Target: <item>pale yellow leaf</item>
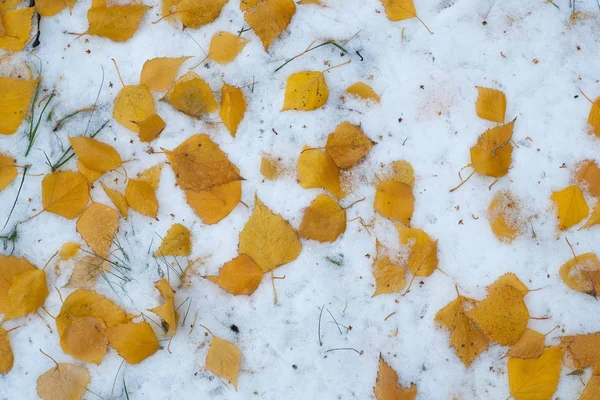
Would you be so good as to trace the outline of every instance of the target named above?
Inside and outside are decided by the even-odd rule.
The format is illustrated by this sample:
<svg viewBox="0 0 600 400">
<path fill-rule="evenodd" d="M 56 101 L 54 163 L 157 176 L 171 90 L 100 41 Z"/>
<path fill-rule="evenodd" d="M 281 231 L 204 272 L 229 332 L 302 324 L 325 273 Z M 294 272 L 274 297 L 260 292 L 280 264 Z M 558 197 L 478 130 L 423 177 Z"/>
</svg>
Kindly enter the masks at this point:
<svg viewBox="0 0 600 400">
<path fill-rule="evenodd" d="M 91 379 L 89 372 L 85 367 L 79 365 L 63 363 L 58 363 L 55 367 L 42 374 L 37 380 L 37 393 L 40 398 L 44 400 L 79 400 L 85 395 L 87 387 Z"/>
<path fill-rule="evenodd" d="M 109 207 L 99 203 L 93 202 L 81 215 L 76 224 L 77 231 L 96 255 L 103 257 L 107 256 L 119 227 L 119 215 L 117 211 Z"/>
<path fill-rule="evenodd" d="M 140 78 L 140 84 L 145 85 L 149 90 L 161 92 L 167 90 L 173 82 L 182 63 L 191 57 L 184 57 L 172 58 L 162 57 L 147 60 L 143 66 Z"/>
<path fill-rule="evenodd" d="M 30 313 L 36 312 L 39 308 L 43 306 L 49 292 L 47 285 L 46 274 L 44 270 L 35 269 L 29 270 L 13 277 L 8 293 L 9 308 L 4 315 L 3 322 L 9 320 L 19 318 L 25 316 Z"/>
<path fill-rule="evenodd" d="M 89 289 L 95 285 L 98 274 L 110 271 L 110 264 L 102 258 L 94 256 L 85 256 L 77 262 L 69 279 L 65 287 L 70 288 L 84 288 Z"/>
<path fill-rule="evenodd" d="M 236 389 L 242 354 L 240 350 L 235 345 L 216 336 L 213 336 L 206 359 L 206 368 L 213 373 L 229 381 Z"/>
<path fill-rule="evenodd" d="M 219 31 L 213 35 L 209 49 L 208 58 L 213 60 L 220 64 L 224 65 L 232 62 L 249 41 L 249 40 L 237 35 L 223 31 Z"/>
</svg>

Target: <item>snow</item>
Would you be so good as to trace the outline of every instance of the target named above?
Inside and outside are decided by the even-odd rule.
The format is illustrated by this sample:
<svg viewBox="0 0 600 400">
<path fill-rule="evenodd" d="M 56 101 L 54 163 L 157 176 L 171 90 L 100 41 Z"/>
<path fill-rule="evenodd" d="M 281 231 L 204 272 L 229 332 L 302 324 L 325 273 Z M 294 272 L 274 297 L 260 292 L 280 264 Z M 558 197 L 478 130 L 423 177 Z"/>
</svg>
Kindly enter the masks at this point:
<svg viewBox="0 0 600 400">
<path fill-rule="evenodd" d="M 558 325 L 545 344 L 558 344 L 557 336 L 600 331 L 597 300 L 569 289 L 558 276 L 558 268 L 573 256 L 564 239 L 568 237 L 577 253 L 600 251 L 597 228 L 559 233 L 550 194 L 567 186 L 576 161 L 590 158 L 600 162 L 600 140 L 585 132 L 590 103 L 578 92 L 581 88 L 591 99 L 599 96 L 600 13 L 594 0 L 577 1 L 576 7 L 590 16 L 571 23 L 569 1 L 544 2 L 443 0 L 415 2 L 419 15 L 435 34 L 431 36 L 417 20 L 390 22 L 378 0 L 326 0 L 327 8 L 300 5 L 287 31 L 275 40 L 268 55 L 252 31 L 243 34 L 251 40 L 232 64 L 222 66 L 210 61 L 195 70 L 217 93 L 223 81 L 238 86 L 257 84 L 244 90 L 250 104 L 234 139 L 214 115 L 199 121 L 189 118 L 156 97 L 157 112 L 165 119 L 168 128 L 150 145 L 154 150 L 171 149 L 195 133 L 209 133 L 244 176 L 242 202 L 228 217 L 216 225 L 206 226 L 194 215 L 168 166 L 163 169 L 160 186 L 158 222 L 131 211 L 129 221 L 121 221 L 119 238 L 133 261 L 132 281 L 116 291 L 100 278 L 96 289 L 132 313 L 146 312 L 162 301 L 153 284 L 162 276 L 152 254 L 172 223 L 182 223 L 193 232 L 193 259 L 202 258 L 191 286 L 176 291 L 177 304 L 189 299 L 179 310 L 182 315 L 191 303 L 187 320 L 169 345 L 139 365 L 120 365 L 122 359 L 111 348 L 100 365 L 86 364 L 92 376 L 87 398 L 125 398 L 124 381 L 131 399 L 372 399 L 379 352 L 398 373 L 403 384 L 417 383 L 420 399 L 503 399 L 509 396 L 504 347 L 494 345 L 466 369 L 450 347 L 448 332 L 433 323 L 436 312 L 456 297 L 455 284 L 465 296 L 483 299 L 486 287 L 505 272 L 514 272 L 531 288 L 541 288 L 525 297 L 532 317 L 550 316 L 548 320 L 530 320 L 529 327 L 545 333 Z M 41 45 L 29 56 L 14 59 L 42 67 L 43 87 L 56 92 L 53 113 L 56 118 L 93 104 L 104 74 L 104 82 L 90 132 L 109 119 L 109 125 L 97 138 L 114 146 L 123 158 L 129 177 L 166 159 L 163 154 L 147 154 L 148 146 L 112 119 L 112 106 L 121 85 L 111 59 L 115 58 L 126 84 L 137 84 L 144 61 L 154 57 L 194 56 L 180 69 L 180 76 L 205 55 L 211 36 L 219 30 L 235 32 L 245 26 L 238 0 L 228 2 L 217 21 L 198 30 L 185 30 L 159 19 L 161 3 L 153 1 L 135 36 L 124 44 L 89 35 L 78 39 L 65 32 L 85 32 L 90 1 L 78 1 L 71 15 L 66 10 L 41 22 Z M 232 296 L 198 275 L 213 274 L 237 254 L 238 234 L 250 214 L 255 195 L 298 229 L 303 210 L 321 190 L 300 188 L 295 179 L 296 161 L 304 145 L 319 147 L 341 121 L 362 124 L 365 133 L 378 143 L 366 159 L 343 176 L 351 193 L 341 201 L 343 207 L 365 196 L 366 200 L 350 208 L 347 216 L 376 222 L 370 233 L 355 220 L 338 242 L 327 244 L 304 240 L 300 258 L 274 271 L 279 304 L 273 305 L 273 289 L 267 275 L 253 296 Z M 430 277 L 416 280 L 410 293 L 371 297 L 375 287 L 371 267 L 375 254 L 375 236 L 402 257 L 394 225 L 373 212 L 374 184 L 390 162 L 402 159 L 409 161 L 416 171 L 414 225 L 439 240 L 440 269 Z M 488 191 L 493 179 L 476 176 L 454 193 L 448 191 L 459 183 L 457 172 L 469 162 L 469 150 L 481 133 L 495 125 L 475 116 L 476 85 L 497 88 L 507 93 L 507 121 L 516 117 L 512 170 Z M 14 370 L 0 377 L 0 399 L 36 398 L 35 380 L 54 364 L 37 350 L 41 349 L 60 362 L 79 362 L 62 353 L 53 320 L 32 315 L 5 324 L 5 328 L 21 327 L 10 334 L 15 356 Z M 53 122 L 43 121 L 34 152 L 25 159 L 26 136 L 24 126 L 14 135 L 0 137 L 0 150 L 17 158 L 18 165 L 33 165 L 10 223 L 3 233 L 41 208 L 40 174 L 49 173 L 42 150 L 53 160 L 61 156 L 68 136 L 83 134 L 88 118 L 80 116 L 52 135 Z M 41 267 L 67 241 L 82 242 L 73 222 L 47 212 L 20 226 L 15 252 Z M 331 96 L 326 106 L 313 112 L 281 111 L 286 77 L 297 71 L 325 69 L 350 59 L 352 63 L 325 73 Z M 510 245 L 494 238 L 485 215 L 495 191 L 510 189 L 519 199 L 532 228 Z M 200 324 L 239 347 L 243 356 L 237 392 L 204 368 L 210 338 Z M 263 153 L 283 158 L 289 172 L 276 182 L 264 181 L 259 170 Z M 286 59 L 304 50 L 314 40 L 350 40 L 345 45 L 351 55 L 340 57 L 340 50 L 328 45 L 307 54 L 273 73 Z M 367 81 L 381 97 L 380 105 L 340 96 L 356 81 Z M 71 290 L 64 288 L 74 261 L 48 266 L 48 284 L 66 297 Z M 577 398 L 584 386 L 564 367 L 555 398 Z M 18 179 L 0 194 L 0 220 L 4 221 L 18 190 Z M 57 291 L 52 289 L 45 306 L 52 315 L 58 314 L 61 304 Z M 100 178 L 123 189 L 125 179 L 117 171 Z M 92 199 L 111 205 L 99 184 L 94 186 Z M 332 318 L 353 329 L 341 334 Z M 319 346 L 318 319 L 322 305 L 321 338 L 324 345 Z M 326 260 L 343 256 L 341 267 Z M 198 323 L 189 334 L 195 312 Z M 64 168 L 77 169 L 75 159 Z M 177 287 L 177 278 L 170 272 L 171 283 Z"/>
</svg>

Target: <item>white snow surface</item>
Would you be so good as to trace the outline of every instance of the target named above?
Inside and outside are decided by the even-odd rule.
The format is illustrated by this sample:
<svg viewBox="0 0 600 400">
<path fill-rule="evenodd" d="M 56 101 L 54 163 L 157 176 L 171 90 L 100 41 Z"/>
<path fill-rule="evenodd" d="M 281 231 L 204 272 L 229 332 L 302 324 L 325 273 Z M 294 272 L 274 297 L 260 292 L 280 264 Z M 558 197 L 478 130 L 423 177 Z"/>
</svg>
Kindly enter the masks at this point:
<svg viewBox="0 0 600 400">
<path fill-rule="evenodd" d="M 570 175 L 577 160 L 600 159 L 600 140 L 586 132 L 590 105 L 579 89 L 593 99 L 600 96 L 600 12 L 594 0 L 577 1 L 576 7 L 589 15 L 572 23 L 569 0 L 533 1 L 416 0 L 417 13 L 435 34 L 431 35 L 416 19 L 392 23 L 378 0 L 325 0 L 326 8 L 301 4 L 286 32 L 276 39 L 267 54 L 252 30 L 242 34 L 251 41 L 231 64 L 224 66 L 208 61 L 195 71 L 218 92 L 223 81 L 236 86 L 255 84 L 244 89 L 249 107 L 234 139 L 215 115 L 196 121 L 158 100 L 157 110 L 168 126 L 150 147 L 172 149 L 195 133 L 209 133 L 244 176 L 242 204 L 217 225 L 204 225 L 188 206 L 169 166 L 163 168 L 158 196 L 160 207 L 157 221 L 131 211 L 129 221 L 121 220 L 118 237 L 133 261 L 132 281 L 115 291 L 100 277 L 96 289 L 131 313 L 145 312 L 163 301 L 153 283 L 163 276 L 152 254 L 173 222 L 185 225 L 193 232 L 193 258 L 203 258 L 197 274 L 211 275 L 237 255 L 238 235 L 250 215 L 256 196 L 298 229 L 304 209 L 322 190 L 301 188 L 296 181 L 296 161 L 304 145 L 319 147 L 342 120 L 362 125 L 366 134 L 378 143 L 361 163 L 343 174 L 351 193 L 340 202 L 344 206 L 365 197 L 348 211 L 349 220 L 359 216 L 376 226 L 368 232 L 355 220 L 337 242 L 328 245 L 305 239 L 299 258 L 275 270 L 278 299 L 276 306 L 268 274 L 252 296 L 233 296 L 197 275 L 191 286 L 176 290 L 176 304 L 192 301 L 188 318 L 169 345 L 138 365 L 121 365 L 122 358 L 111 348 L 100 365 L 86 364 L 92 378 L 85 398 L 125 398 L 124 381 L 131 399 L 372 399 L 379 354 L 398 372 L 402 385 L 417 384 L 420 399 L 506 399 L 509 394 L 504 347 L 493 345 L 466 369 L 450 346 L 448 331 L 435 325 L 435 313 L 456 297 L 455 285 L 468 297 L 484 299 L 487 286 L 504 273 L 514 272 L 531 288 L 543 288 L 527 295 L 526 302 L 532 316 L 549 316 L 548 320 L 530 320 L 529 327 L 544 333 L 559 325 L 547 338 L 546 345 L 557 344 L 559 335 L 600 331 L 599 304 L 594 298 L 569 289 L 558 276 L 558 268 L 573 256 L 564 239 L 568 237 L 578 253 L 600 251 L 600 228 L 559 232 L 551 193 L 570 184 Z M 112 118 L 113 102 L 122 85 L 110 58 L 116 59 L 126 84 L 137 84 L 144 61 L 156 57 L 195 56 L 182 66 L 180 75 L 205 56 L 211 36 L 219 30 L 235 32 L 246 26 L 237 0 L 230 0 L 216 21 L 197 30 L 183 29 L 165 20 L 158 23 L 161 2 L 143 0 L 151 6 L 134 37 L 123 44 L 90 35 L 78 39 L 67 32 L 85 32 L 90 0 L 81 0 L 72 9 L 41 21 L 41 45 L 34 51 L 17 56 L 15 60 L 42 69 L 43 88 L 57 93 L 52 105 L 55 121 L 43 121 L 33 153 L 24 158 L 27 143 L 25 123 L 15 135 L 0 137 L 0 150 L 16 158 L 18 165 L 32 165 L 11 221 L 2 234 L 41 209 L 41 174 L 49 173 L 42 150 L 53 160 L 61 155 L 68 137 L 84 134 L 89 117 L 80 115 L 55 134 L 50 131 L 57 118 L 94 103 L 104 72 L 105 80 L 89 130 L 111 121 L 96 139 L 112 144 L 122 156 L 129 177 L 166 159 L 164 154 L 148 154 L 148 146 Z M 373 212 L 374 186 L 391 161 L 408 160 L 416 170 L 414 225 L 439 240 L 440 271 L 427 278 L 417 279 L 409 293 L 371 297 L 375 289 L 372 271 L 376 237 L 394 252 L 403 255 L 394 224 Z M 454 193 L 448 191 L 459 183 L 457 172 L 469 162 L 469 150 L 482 132 L 496 125 L 475 114 L 476 86 L 494 87 L 507 93 L 507 120 L 515 119 L 513 163 L 509 174 L 488 190 L 494 179 L 476 176 Z M 5 328 L 21 327 L 10 334 L 15 356 L 14 370 L 0 377 L 0 399 L 35 399 L 37 377 L 54 365 L 39 349 L 61 362 L 81 363 L 62 353 L 53 320 L 33 315 L 6 323 Z M 47 212 L 19 226 L 14 252 L 41 267 L 67 241 L 83 242 L 75 229 L 75 222 Z M 325 73 L 331 96 L 325 107 L 311 112 L 281 111 L 286 78 L 294 72 L 323 69 L 350 60 L 350 64 Z M 512 244 L 502 244 L 492 233 L 485 213 L 496 190 L 512 190 L 521 201 L 526 215 L 533 216 L 529 229 Z M 210 336 L 197 324 L 190 334 L 190 324 L 197 311 L 197 321 L 240 348 L 243 356 L 237 391 L 204 368 Z M 44 307 L 55 316 L 62 305 L 55 287 L 66 297 L 72 290 L 63 288 L 75 263 L 71 261 L 47 267 L 50 294 Z M 277 181 L 265 181 L 258 170 L 264 153 L 283 158 L 289 172 Z M 368 82 L 381 97 L 380 104 L 339 97 L 356 81 Z M 572 369 L 564 368 L 555 398 L 576 399 L 584 388 L 578 376 L 566 376 Z M 312 42 L 332 39 L 344 44 L 351 54 L 345 55 L 331 45 L 313 51 L 274 72 L 286 59 L 304 50 Z M 18 189 L 20 176 L 0 194 L 0 220 L 5 221 Z M 124 178 L 116 171 L 100 178 L 123 190 Z M 92 191 L 93 200 L 112 205 L 97 183 Z M 320 347 L 318 325 L 320 306 L 326 307 L 322 317 Z M 331 316 L 352 330 L 339 332 Z M 326 260 L 343 256 L 341 267 Z M 75 158 L 62 169 L 76 169 Z M 176 288 L 179 280 L 170 272 L 171 283 Z"/>
</svg>

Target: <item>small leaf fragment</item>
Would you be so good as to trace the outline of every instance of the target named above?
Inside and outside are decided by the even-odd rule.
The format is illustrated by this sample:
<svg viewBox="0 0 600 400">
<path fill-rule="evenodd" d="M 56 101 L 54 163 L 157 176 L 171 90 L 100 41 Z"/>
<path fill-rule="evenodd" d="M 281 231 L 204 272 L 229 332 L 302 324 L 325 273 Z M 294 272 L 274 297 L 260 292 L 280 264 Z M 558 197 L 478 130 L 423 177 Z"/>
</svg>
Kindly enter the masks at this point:
<svg viewBox="0 0 600 400">
<path fill-rule="evenodd" d="M 281 164 L 281 160 L 267 155 L 263 155 L 261 159 L 261 163 L 260 170 L 261 174 L 268 180 L 275 180 L 281 175 L 283 168 Z"/>
<path fill-rule="evenodd" d="M 493 233 L 501 242 L 510 243 L 515 240 L 520 231 L 521 225 L 520 205 L 516 199 L 510 191 L 505 190 L 496 192 L 488 208 L 488 220 Z"/>
<path fill-rule="evenodd" d="M 579 185 L 583 189 L 587 191 L 591 195 L 597 198 L 600 198 L 600 168 L 596 162 L 592 160 L 586 160 L 577 164 L 574 174 L 574 179 Z"/>
<path fill-rule="evenodd" d="M 59 250 L 58 254 L 61 260 L 68 260 L 75 256 L 79 250 L 81 246 L 79 243 L 69 242 L 67 242 L 62 245 L 60 250 Z"/>
<path fill-rule="evenodd" d="M 163 321 L 163 328 L 165 328 L 167 337 L 171 337 L 175 335 L 177 330 L 177 324 L 179 317 L 178 313 L 176 311 L 174 297 L 175 293 L 171 287 L 167 279 L 163 278 L 155 283 L 155 286 L 162 296 L 165 302 L 159 306 L 148 310 L 160 316 Z"/>
<path fill-rule="evenodd" d="M 377 103 L 381 102 L 380 101 L 380 96 L 374 91 L 372 87 L 363 82 L 357 82 L 346 88 L 346 92 L 355 96 L 357 96 L 365 100 L 372 100 Z"/>
<path fill-rule="evenodd" d="M 417 14 L 413 1 L 414 0 L 381 0 L 384 6 L 387 17 L 392 21 L 398 21 L 406 19 L 415 18 Z"/>
<path fill-rule="evenodd" d="M 591 128 L 590 133 L 596 135 L 594 136 L 600 137 L 600 97 L 594 101 L 590 110 L 587 122 Z"/>
<path fill-rule="evenodd" d="M 559 273 L 563 281 L 573 290 L 596 297 L 600 291 L 600 261 L 595 253 L 584 253 L 573 258 L 561 266 Z"/>
<path fill-rule="evenodd" d="M 12 369 L 14 362 L 14 356 L 11 345 L 9 336 L 7 330 L 0 326 L 0 375 L 8 373 Z"/>
<path fill-rule="evenodd" d="M 17 169 L 15 165 L 15 162 L 13 158 L 7 155 L 0 153 L 0 191 L 7 187 L 14 179 L 17 175 Z"/>
<path fill-rule="evenodd" d="M 226 4 L 228 0 L 181 0 L 176 3 L 174 15 L 182 22 L 185 27 L 196 29 L 213 22 L 218 18 L 224 5 Z M 167 10 L 163 10 L 164 13 Z"/>
<path fill-rule="evenodd" d="M 128 217 L 128 205 L 124 195 L 117 191 L 110 188 L 103 183 L 101 183 L 104 191 L 109 198 L 112 202 L 117 208 L 126 221 Z"/>
<path fill-rule="evenodd" d="M 575 368 L 579 368 L 581 369 L 599 365 L 600 361 L 600 334 L 599 332 L 582 335 L 563 336 L 560 343 L 570 357 Z"/>
</svg>

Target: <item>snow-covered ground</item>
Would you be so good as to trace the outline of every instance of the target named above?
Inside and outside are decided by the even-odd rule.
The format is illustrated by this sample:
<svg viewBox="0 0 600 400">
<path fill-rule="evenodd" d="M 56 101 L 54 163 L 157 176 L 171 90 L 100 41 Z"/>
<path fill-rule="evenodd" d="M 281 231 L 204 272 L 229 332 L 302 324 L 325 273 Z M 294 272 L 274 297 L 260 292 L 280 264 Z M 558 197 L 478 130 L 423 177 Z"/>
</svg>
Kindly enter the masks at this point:
<svg viewBox="0 0 600 400">
<path fill-rule="evenodd" d="M 380 351 L 406 384 L 417 383 L 420 399 L 504 399 L 509 396 L 504 347 L 493 346 L 466 369 L 450 346 L 448 333 L 434 324 L 435 313 L 456 297 L 455 284 L 466 297 L 484 298 L 485 287 L 505 272 L 514 272 L 531 288 L 544 288 L 525 297 L 532 317 L 550 316 L 548 320 L 531 320 L 528 326 L 544 333 L 559 325 L 547 338 L 547 344 L 557 344 L 556 336 L 600 331 L 600 316 L 596 299 L 569 289 L 558 276 L 558 268 L 573 256 L 563 237 L 567 236 L 578 253 L 600 251 L 600 228 L 559 233 L 550 192 L 567 187 L 574 164 L 581 159 L 600 159 L 600 139 L 585 132 L 590 103 L 578 92 L 580 88 L 591 98 L 600 97 L 600 10 L 594 0 L 577 1 L 576 8 L 589 14 L 572 21 L 569 0 L 531 1 L 416 0 L 417 12 L 435 34 L 431 35 L 417 20 L 389 21 L 379 0 L 325 0 L 326 7 L 300 5 L 289 27 L 266 52 L 252 31 L 242 34 L 251 41 L 232 64 L 224 66 L 209 61 L 195 71 L 217 92 L 224 81 L 234 86 L 255 85 L 245 89 L 249 107 L 234 139 L 215 116 L 195 121 L 164 102 L 155 102 L 168 127 L 150 147 L 172 149 L 193 134 L 208 133 L 240 170 L 243 177 L 242 203 L 218 225 L 204 225 L 187 204 L 170 167 L 163 168 L 158 196 L 160 207 L 157 221 L 131 211 L 129 221 L 121 221 L 119 239 L 133 260 L 132 282 L 116 292 L 101 278 L 95 288 L 131 313 L 154 307 L 162 301 L 153 283 L 161 277 L 152 253 L 172 223 L 182 223 L 193 231 L 193 258 L 203 258 L 197 275 L 210 275 L 237 254 L 238 235 L 251 212 L 255 195 L 298 229 L 304 209 L 321 190 L 301 188 L 296 181 L 296 161 L 303 146 L 319 147 L 342 120 L 362 125 L 366 134 L 378 143 L 364 161 L 343 175 L 352 192 L 341 202 L 342 206 L 366 197 L 347 211 L 349 220 L 359 216 L 376 224 L 370 234 L 355 220 L 333 245 L 304 240 L 299 258 L 275 271 L 279 304 L 273 305 L 273 289 L 267 275 L 253 296 L 233 296 L 199 276 L 176 292 L 176 303 L 191 302 L 188 319 L 169 345 L 139 365 L 119 367 L 122 359 L 111 348 L 100 365 L 87 364 L 92 377 L 87 398 L 125 398 L 123 380 L 132 399 L 370 399 L 373 393 Z M 236 32 L 246 26 L 237 0 L 228 2 L 217 21 L 198 30 L 178 28 L 160 17 L 161 3 L 153 1 L 135 36 L 124 44 L 93 36 L 78 38 L 65 32 L 85 32 L 90 1 L 81 0 L 72 9 L 41 21 L 41 45 L 29 55 L 25 52 L 16 57 L 42 68 L 43 87 L 56 92 L 52 113 L 57 117 L 93 105 L 104 74 L 104 82 L 90 130 L 111 121 L 97 138 L 112 145 L 119 151 L 129 176 L 167 159 L 163 154 L 149 154 L 147 145 L 112 119 L 113 102 L 122 85 L 110 58 L 116 59 L 126 84 L 137 84 L 144 61 L 156 57 L 195 56 L 183 65 L 180 74 L 203 58 L 213 34 L 220 30 Z M 407 159 L 416 171 L 414 224 L 439 241 L 440 271 L 415 282 L 410 293 L 371 297 L 375 288 L 372 270 L 376 237 L 392 250 L 400 248 L 394 224 L 372 211 L 376 179 L 392 161 Z M 504 90 L 507 98 L 507 121 L 517 117 L 513 138 L 517 144 L 510 173 L 489 190 L 492 178 L 476 176 L 454 193 L 448 191 L 459 183 L 457 172 L 469 162 L 469 150 L 481 133 L 495 125 L 475 115 L 476 85 Z M 53 320 L 33 315 L 5 324 L 6 329 L 21 326 L 11 334 L 16 364 L 9 374 L 0 376 L 0 399 L 36 399 L 36 378 L 54 365 L 38 348 L 62 362 L 79 362 L 62 353 Z M 15 252 L 41 267 L 66 241 L 82 242 L 73 222 L 48 212 L 19 226 Z M 83 114 L 52 135 L 53 122 L 43 121 L 35 149 L 28 158 L 23 157 L 27 143 L 24 126 L 14 135 L 0 137 L 0 151 L 16 157 L 18 165 L 32 164 L 31 174 L 48 174 L 43 149 L 52 160 L 59 157 L 68 137 L 82 134 L 89 119 Z M 331 92 L 327 106 L 313 112 L 281 111 L 286 78 L 293 72 L 326 68 L 352 59 L 351 63 L 325 74 Z M 500 243 L 492 233 L 485 215 L 493 194 L 508 188 L 521 199 L 526 216 L 534 216 L 527 232 L 510 245 Z M 197 321 L 240 348 L 243 356 L 237 392 L 204 368 L 210 337 L 197 325 L 189 335 L 191 319 L 198 312 Z M 41 210 L 41 176 L 28 176 L 9 227 Z M 347 87 L 358 80 L 368 82 L 382 98 L 378 105 L 350 98 L 339 100 Z M 283 158 L 289 172 L 277 181 L 263 180 L 259 164 L 264 153 Z M 555 398 L 576 399 L 583 389 L 581 380 L 565 367 Z M 304 50 L 312 41 L 346 41 L 349 57 L 330 45 L 315 50 L 274 72 L 286 59 Z M 63 295 L 74 260 L 47 269 L 49 288 L 59 287 Z M 0 221 L 6 219 L 21 177 L 0 193 Z M 52 289 L 45 306 L 55 316 L 62 306 L 57 291 Z M 99 184 L 92 191 L 93 200 L 111 205 Z M 123 184 L 123 177 L 114 171 L 101 180 Z M 319 346 L 318 319 L 321 305 L 328 310 L 323 313 L 321 331 L 323 345 Z M 332 318 L 353 329 L 339 332 Z M 343 258 L 341 266 L 326 260 Z M 75 159 L 65 168 L 76 169 Z"/>
</svg>

